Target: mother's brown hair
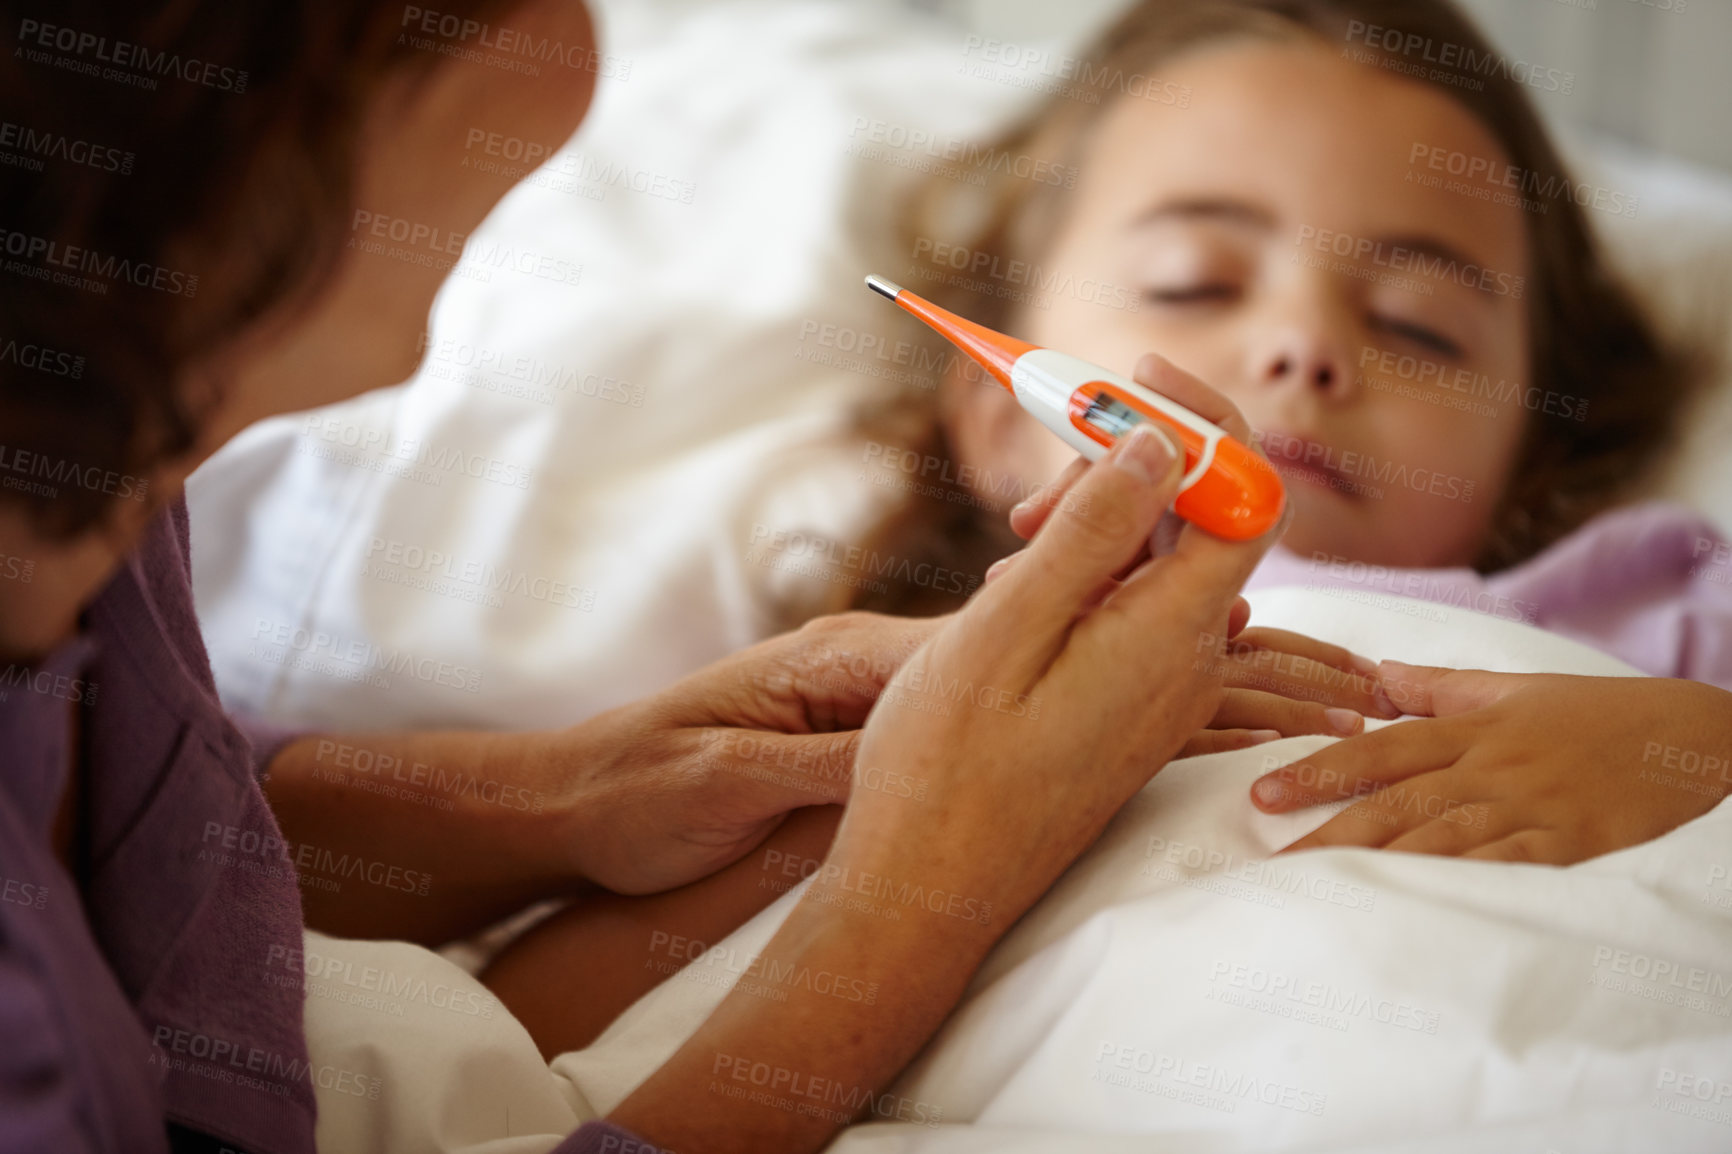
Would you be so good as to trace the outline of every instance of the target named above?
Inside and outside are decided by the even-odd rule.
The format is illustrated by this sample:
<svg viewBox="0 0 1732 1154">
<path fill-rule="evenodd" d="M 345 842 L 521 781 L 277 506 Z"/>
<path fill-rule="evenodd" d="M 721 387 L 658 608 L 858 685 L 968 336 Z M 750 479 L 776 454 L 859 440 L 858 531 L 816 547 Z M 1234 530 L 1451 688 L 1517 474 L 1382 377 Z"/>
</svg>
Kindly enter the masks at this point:
<svg viewBox="0 0 1732 1154">
<path fill-rule="evenodd" d="M 401 0 L 65 0 L 39 5 L 5 0 L 0 17 L 12 43 L 0 45 L 0 107 L 5 109 L 0 170 L 0 431 L 0 498 L 23 503 L 38 531 L 62 539 L 90 528 L 157 463 L 191 449 L 211 396 L 193 396 L 185 386 L 186 369 L 268 315 L 309 299 L 334 271 L 346 232 L 362 121 L 388 77 L 429 68 L 441 58 Z M 498 18 L 519 0 L 441 0 L 439 16 L 478 24 Z"/>
<path fill-rule="evenodd" d="M 1529 557 L 1610 505 L 1653 463 L 1672 438 L 1695 373 L 1684 357 L 1664 344 L 1609 268 L 1573 196 L 1576 186 L 1508 63 L 1449 0 L 1142 0 L 1106 32 L 1058 93 L 1024 123 L 974 155 L 980 159 L 966 180 L 931 177 L 915 192 L 904 222 L 904 252 L 925 253 L 929 269 L 914 268 L 911 282 L 938 303 L 990 326 L 1007 327 L 1014 307 L 1009 297 L 976 291 L 937 258 L 951 248 L 918 240 L 946 240 L 996 267 L 1035 266 L 1065 207 L 1060 185 L 1020 178 L 1003 157 L 1032 157 L 1065 169 L 1077 164 L 1094 123 L 1127 85 L 1194 48 L 1233 37 L 1289 42 L 1303 36 L 1348 49 L 1367 66 L 1406 71 L 1407 60 L 1368 29 L 1394 30 L 1393 44 L 1453 45 L 1452 58 L 1473 62 L 1453 72 L 1428 62 L 1422 82 L 1439 87 L 1487 127 L 1531 189 L 1560 191 L 1526 216 L 1534 290 L 1528 295 L 1534 391 L 1572 398 L 1587 407 L 1585 420 L 1532 419 L 1476 568 L 1490 572 Z M 998 511 L 984 512 L 960 495 L 953 501 L 909 501 L 877 531 L 875 545 L 973 574 L 1017 546 Z M 864 415 L 871 433 L 944 458 L 949 456 L 932 391 L 911 390 Z M 918 589 L 854 599 L 857 607 L 906 612 L 942 611 L 953 606 Z"/>
</svg>

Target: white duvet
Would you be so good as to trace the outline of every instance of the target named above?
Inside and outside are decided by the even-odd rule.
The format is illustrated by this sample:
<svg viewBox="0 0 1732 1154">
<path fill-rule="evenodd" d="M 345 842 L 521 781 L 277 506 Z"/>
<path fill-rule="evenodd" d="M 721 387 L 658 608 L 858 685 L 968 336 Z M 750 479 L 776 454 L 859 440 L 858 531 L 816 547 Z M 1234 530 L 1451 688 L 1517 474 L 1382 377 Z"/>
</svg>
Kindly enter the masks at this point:
<svg viewBox="0 0 1732 1154">
<path fill-rule="evenodd" d="M 1321 822 L 1327 810 L 1274 818 L 1253 810 L 1245 790 L 1256 776 L 1329 740 L 1310 737 L 1168 765 L 993 953 L 949 1024 L 875 1108 L 886 1119 L 846 1130 L 835 1151 L 1521 1151 L 1727 1151 L 1732 1135 L 1732 804 L 1643 846 L 1564 870 L 1357 851 L 1333 851 L 1269 860 L 1269 853 Z M 417 1003 L 363 1013 L 315 990 L 307 1005 L 314 1064 L 357 1071 L 385 1088 L 379 1100 L 321 1093 L 320 1147 L 342 1151 L 543 1152 L 582 1120 L 607 1112 L 690 1035 L 786 913 L 794 890 L 720 945 L 735 964 L 677 974 L 629 1010 L 592 1046 L 543 1066 L 526 1034 L 494 1003 L 487 1019 Z M 1253 596 L 1254 617 L 1383 655 L 1517 671 L 1629 674 L 1612 659 L 1517 623 L 1445 608 L 1441 622 L 1312 591 L 1282 588 Z M 488 996 L 455 966 L 417 947 L 310 938 L 309 952 Z"/>
</svg>

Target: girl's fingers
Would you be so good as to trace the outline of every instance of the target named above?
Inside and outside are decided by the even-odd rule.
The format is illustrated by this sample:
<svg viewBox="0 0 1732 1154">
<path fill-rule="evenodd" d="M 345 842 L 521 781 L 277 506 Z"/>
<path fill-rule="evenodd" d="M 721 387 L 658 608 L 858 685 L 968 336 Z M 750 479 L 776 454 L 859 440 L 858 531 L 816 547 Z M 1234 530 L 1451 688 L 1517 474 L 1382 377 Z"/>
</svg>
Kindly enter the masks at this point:
<svg viewBox="0 0 1732 1154">
<path fill-rule="evenodd" d="M 1295 842 L 1282 852 L 1329 847 L 1354 846 L 1389 849 L 1406 838 L 1417 838 L 1425 827 L 1432 824 L 1452 824 L 1475 835 L 1462 844 L 1461 849 L 1490 840 L 1486 832 L 1490 810 L 1483 802 L 1464 805 L 1456 800 L 1470 788 L 1460 772 L 1449 769 L 1419 775 L 1378 789 L 1312 833 Z"/>
<path fill-rule="evenodd" d="M 1460 857 L 1483 860 L 1564 866 L 1583 860 L 1593 855 L 1571 845 L 1559 831 L 1528 828 L 1463 853 Z"/>
<path fill-rule="evenodd" d="M 1345 650 L 1315 642 L 1284 631 L 1255 628 L 1246 630 L 1224 648 L 1223 675 L 1225 685 L 1248 689 L 1256 689 L 1314 703 L 1350 709 L 1358 713 L 1389 719 L 1400 715 L 1400 711 L 1378 695 L 1378 682 L 1351 667 L 1351 655 Z M 1326 652 L 1328 658 L 1312 654 Z"/>
<path fill-rule="evenodd" d="M 1284 734 L 1272 729 L 1263 730 L 1243 729 L 1220 729 L 1210 728 L 1197 731 L 1175 755 L 1175 759 L 1239 750 L 1252 747 L 1282 738 Z"/>
<path fill-rule="evenodd" d="M 1259 778 L 1251 787 L 1252 799 L 1259 809 L 1273 813 L 1287 812 L 1318 803 L 1363 795 L 1376 788 L 1452 765 L 1469 749 L 1470 737 L 1465 729 L 1435 720 L 1422 720 L 1393 725 L 1341 742 Z"/>
<path fill-rule="evenodd" d="M 1353 736 L 1364 731 L 1364 716 L 1352 710 L 1329 707 L 1256 690 L 1228 688 L 1223 695 L 1221 704 L 1209 725 L 1214 729 L 1265 729 L 1278 731 L 1283 736 L 1318 734 L 1339 737 Z"/>
<path fill-rule="evenodd" d="M 1387 842 L 1383 847 L 1386 851 L 1441 856 L 1463 856 L 1473 850 L 1500 840 L 1507 831 L 1493 828 L 1490 822 L 1490 807 L 1482 803 L 1465 805 L 1443 817 L 1434 819 Z"/>
<path fill-rule="evenodd" d="M 1467 670 L 1409 665 L 1385 659 L 1380 665 L 1378 677 L 1382 691 L 1403 712 L 1413 715 L 1441 717 L 1480 708 L 1532 683 L 1555 675 L 1498 673 L 1481 670 Z"/>
<path fill-rule="evenodd" d="M 1354 847 L 1377 848 L 1430 820 L 1423 812 L 1399 804 L 1400 799 L 1389 796 L 1392 791 L 1380 791 L 1363 801 L 1344 810 L 1313 832 L 1299 839 L 1279 852 L 1283 854 L 1313 849 Z"/>
<path fill-rule="evenodd" d="M 1304 634 L 1278 628 L 1258 627 L 1246 630 L 1240 639 L 1244 644 L 1290 653 L 1339 670 L 1356 673 L 1369 679 L 1377 677 L 1380 667 L 1378 662 L 1355 654 L 1346 648 L 1319 640 Z"/>
</svg>

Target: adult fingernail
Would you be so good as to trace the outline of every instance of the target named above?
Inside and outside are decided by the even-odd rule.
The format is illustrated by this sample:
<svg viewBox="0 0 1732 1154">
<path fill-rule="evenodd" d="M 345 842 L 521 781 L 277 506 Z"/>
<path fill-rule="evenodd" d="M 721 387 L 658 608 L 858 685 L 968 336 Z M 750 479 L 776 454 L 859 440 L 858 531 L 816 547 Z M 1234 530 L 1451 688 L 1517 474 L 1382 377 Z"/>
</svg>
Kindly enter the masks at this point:
<svg viewBox="0 0 1732 1154">
<path fill-rule="evenodd" d="M 1324 716 L 1331 728 L 1344 735 L 1352 735 L 1358 733 L 1363 725 L 1363 716 L 1350 708 L 1331 707 L 1324 710 Z"/>
<path fill-rule="evenodd" d="M 1252 786 L 1253 800 L 1263 808 L 1273 808 L 1285 800 L 1287 793 L 1286 786 L 1275 773 L 1259 778 Z"/>
<path fill-rule="evenodd" d="M 990 583 L 1008 567 L 1011 561 L 1010 556 L 999 560 L 990 565 L 983 575 L 983 584 Z"/>
<path fill-rule="evenodd" d="M 1279 730 L 1271 729 L 1252 730 L 1247 737 L 1252 745 L 1261 744 L 1280 739 L 1284 736 Z"/>
<path fill-rule="evenodd" d="M 1176 447 L 1164 431 L 1152 422 L 1145 422 L 1136 426 L 1120 444 L 1112 459 L 1115 466 L 1133 475 L 1146 484 L 1151 484 L 1165 477 L 1177 457 Z"/>
<path fill-rule="evenodd" d="M 1378 674 L 1380 666 L 1377 661 L 1355 654 L 1350 654 L 1350 665 L 1357 672 L 1374 679 Z"/>
<path fill-rule="evenodd" d="M 1380 663 L 1377 686 L 1374 695 L 1380 706 L 1397 713 L 1403 712 L 1402 707 L 1394 701 L 1388 690 L 1391 682 L 1395 683 L 1396 690 L 1402 693 L 1404 702 L 1410 700 L 1412 695 L 1407 687 L 1414 684 L 1416 667 L 1396 661 L 1386 660 Z"/>
</svg>

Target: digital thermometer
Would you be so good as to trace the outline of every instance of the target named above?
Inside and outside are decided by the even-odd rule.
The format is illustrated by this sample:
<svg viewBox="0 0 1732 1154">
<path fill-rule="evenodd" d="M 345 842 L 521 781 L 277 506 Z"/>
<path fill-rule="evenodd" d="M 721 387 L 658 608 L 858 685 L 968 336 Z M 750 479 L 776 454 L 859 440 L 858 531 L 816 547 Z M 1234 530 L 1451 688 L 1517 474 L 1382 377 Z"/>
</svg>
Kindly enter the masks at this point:
<svg viewBox="0 0 1732 1154">
<path fill-rule="evenodd" d="M 1278 522 L 1285 506 L 1285 490 L 1271 465 L 1240 441 L 1183 406 L 1132 381 L 1079 358 L 1024 342 L 964 319 L 878 276 L 867 276 L 866 285 L 930 325 L 975 360 L 1016 397 L 1022 407 L 1090 461 L 1099 460 L 1119 438 L 1141 421 L 1157 420 L 1183 449 L 1186 471 L 1173 510 L 1181 517 L 1226 540 L 1247 540 L 1261 536 Z"/>
</svg>

